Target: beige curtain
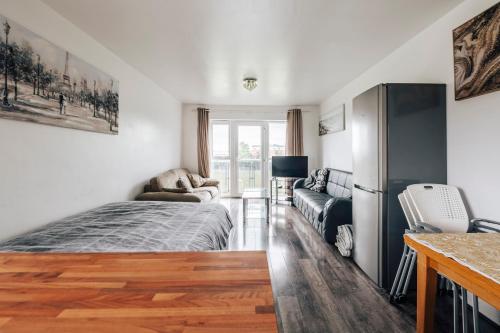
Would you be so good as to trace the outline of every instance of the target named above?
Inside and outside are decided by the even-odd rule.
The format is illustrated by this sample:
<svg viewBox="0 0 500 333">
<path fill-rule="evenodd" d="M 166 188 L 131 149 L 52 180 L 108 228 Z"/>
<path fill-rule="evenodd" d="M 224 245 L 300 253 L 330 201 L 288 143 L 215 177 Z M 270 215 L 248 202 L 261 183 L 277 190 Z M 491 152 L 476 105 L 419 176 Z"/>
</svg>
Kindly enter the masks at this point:
<svg viewBox="0 0 500 333">
<path fill-rule="evenodd" d="M 286 141 L 286 156 L 303 156 L 303 130 L 302 113 L 300 109 L 292 109 L 288 111 L 287 116 Z M 285 191 L 288 197 L 291 197 L 293 193 L 292 187 L 295 180 L 294 178 L 285 178 Z"/>
<path fill-rule="evenodd" d="M 198 121 L 197 144 L 198 166 L 198 171 L 200 175 L 205 178 L 209 177 L 210 173 L 209 148 L 209 109 L 203 108 L 197 108 L 198 116 Z"/>
<path fill-rule="evenodd" d="M 286 156 L 303 156 L 303 129 L 302 114 L 301 109 L 290 109 L 287 114 L 286 142 Z"/>
</svg>

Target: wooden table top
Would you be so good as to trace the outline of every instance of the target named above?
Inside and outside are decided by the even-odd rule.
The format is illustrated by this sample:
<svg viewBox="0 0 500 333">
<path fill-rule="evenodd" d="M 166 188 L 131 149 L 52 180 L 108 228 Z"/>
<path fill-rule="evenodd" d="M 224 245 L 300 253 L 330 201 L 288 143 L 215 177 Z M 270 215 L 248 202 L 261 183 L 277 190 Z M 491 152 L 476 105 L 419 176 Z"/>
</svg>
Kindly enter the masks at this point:
<svg viewBox="0 0 500 333">
<path fill-rule="evenodd" d="M 498 283 L 500 283 L 500 233 L 420 233 L 408 234 L 408 236 L 433 250 L 444 255 Z"/>
<path fill-rule="evenodd" d="M 495 272 L 500 269 L 498 257 L 491 257 L 492 253 L 498 253 L 500 242 L 499 234 L 488 234 L 484 233 L 468 234 L 439 234 L 405 234 L 404 237 L 406 243 L 420 254 L 424 255 L 429 258 L 429 266 L 474 294 L 497 309 L 500 309 L 500 285 L 495 279 Z"/>
<path fill-rule="evenodd" d="M 223 333 L 228 332 L 251 333 L 277 332 L 273 298 L 266 254 L 264 251 L 246 252 L 223 251 L 219 252 L 120 253 L 75 253 L 71 254 L 41 253 L 0 253 L 0 332 L 45 332 L 49 333 L 68 332 L 144 332 L 195 333 L 204 332 Z"/>
</svg>

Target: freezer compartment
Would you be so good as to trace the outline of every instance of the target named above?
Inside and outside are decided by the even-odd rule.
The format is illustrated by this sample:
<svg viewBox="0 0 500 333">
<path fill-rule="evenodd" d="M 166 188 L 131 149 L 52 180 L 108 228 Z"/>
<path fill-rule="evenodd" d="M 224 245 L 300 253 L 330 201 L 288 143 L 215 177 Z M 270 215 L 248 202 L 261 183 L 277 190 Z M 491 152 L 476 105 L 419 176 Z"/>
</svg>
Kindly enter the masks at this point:
<svg viewBox="0 0 500 333">
<path fill-rule="evenodd" d="M 352 141 L 353 153 L 353 182 L 368 188 L 382 191 L 385 190 L 386 130 L 386 115 L 384 103 L 385 89 L 383 85 L 378 85 L 358 96 L 353 101 Z"/>
<path fill-rule="evenodd" d="M 384 194 L 375 190 L 365 188 L 359 185 L 355 185 L 353 192 L 353 236 L 354 240 L 353 259 L 362 270 L 379 286 L 382 284 L 381 254 L 381 234 L 382 236 L 381 224 L 383 213 L 382 209 Z"/>
</svg>

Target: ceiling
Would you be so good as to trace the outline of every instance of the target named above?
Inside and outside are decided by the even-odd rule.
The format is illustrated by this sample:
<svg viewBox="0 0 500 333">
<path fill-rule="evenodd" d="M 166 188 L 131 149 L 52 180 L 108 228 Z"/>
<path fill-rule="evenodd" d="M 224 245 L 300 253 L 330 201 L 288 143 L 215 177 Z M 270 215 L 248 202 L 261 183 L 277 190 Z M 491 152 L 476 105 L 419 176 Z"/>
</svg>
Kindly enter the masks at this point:
<svg viewBox="0 0 500 333">
<path fill-rule="evenodd" d="M 42 0 L 47 4 L 181 101 L 187 103 L 248 105 L 293 105 L 318 104 L 462 1 L 459 0 L 190 0 Z M 259 86 L 251 93 L 242 88 L 242 79 L 247 76 L 257 76 Z"/>
</svg>

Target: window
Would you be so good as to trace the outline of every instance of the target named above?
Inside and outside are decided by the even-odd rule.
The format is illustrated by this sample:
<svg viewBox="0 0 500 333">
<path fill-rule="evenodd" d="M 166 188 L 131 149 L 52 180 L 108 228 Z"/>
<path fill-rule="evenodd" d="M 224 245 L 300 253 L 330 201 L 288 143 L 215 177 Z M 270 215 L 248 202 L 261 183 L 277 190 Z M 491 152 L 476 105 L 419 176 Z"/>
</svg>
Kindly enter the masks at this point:
<svg viewBox="0 0 500 333">
<path fill-rule="evenodd" d="M 231 163 L 230 154 L 230 133 L 229 122 L 212 122 L 211 141 L 212 154 L 211 159 L 211 178 L 215 178 L 221 182 L 219 188 L 222 195 L 228 195 L 230 192 L 230 167 Z"/>
</svg>

